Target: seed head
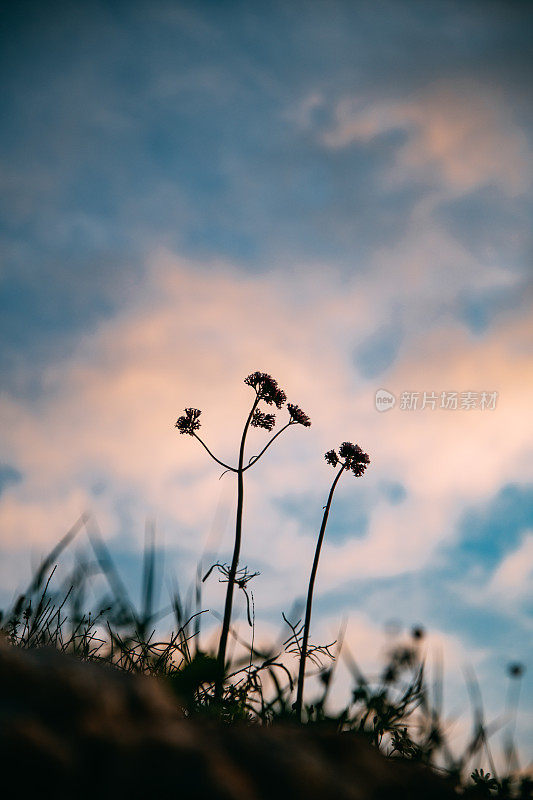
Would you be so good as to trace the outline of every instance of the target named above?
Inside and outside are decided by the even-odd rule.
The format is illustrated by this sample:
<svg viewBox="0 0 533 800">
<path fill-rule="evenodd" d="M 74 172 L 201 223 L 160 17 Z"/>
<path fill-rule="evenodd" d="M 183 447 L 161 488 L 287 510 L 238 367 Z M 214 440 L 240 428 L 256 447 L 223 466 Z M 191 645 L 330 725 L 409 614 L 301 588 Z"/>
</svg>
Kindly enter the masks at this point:
<svg viewBox="0 0 533 800">
<path fill-rule="evenodd" d="M 282 407 L 286 400 L 286 396 L 284 391 L 278 387 L 277 381 L 268 374 L 260 372 L 255 372 L 246 377 L 244 382 L 248 385 L 255 389 L 258 398 L 269 404 L 275 404 L 278 409 Z"/>
<path fill-rule="evenodd" d="M 252 418 L 251 422 L 251 426 L 256 427 L 263 428 L 267 430 L 267 431 L 271 431 L 275 424 L 276 419 L 274 414 L 266 414 L 262 412 L 258 409 L 256 409 Z"/>
<path fill-rule="evenodd" d="M 288 402 L 287 407 L 292 423 L 300 424 L 305 427 L 311 427 L 311 421 L 308 415 L 301 409 L 296 405 L 289 403 Z"/>
<path fill-rule="evenodd" d="M 201 413 L 201 410 L 193 408 L 186 408 L 184 415 L 180 416 L 174 426 L 179 430 L 180 434 L 186 434 L 193 435 L 195 431 L 200 428 L 200 423 L 198 419 Z"/>
</svg>

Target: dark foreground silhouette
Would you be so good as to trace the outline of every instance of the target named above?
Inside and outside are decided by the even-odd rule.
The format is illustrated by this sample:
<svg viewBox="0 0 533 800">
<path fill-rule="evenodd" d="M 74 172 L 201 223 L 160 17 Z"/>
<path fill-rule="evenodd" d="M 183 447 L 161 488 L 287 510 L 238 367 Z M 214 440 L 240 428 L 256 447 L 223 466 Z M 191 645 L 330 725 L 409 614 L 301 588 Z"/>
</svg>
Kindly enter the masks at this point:
<svg viewBox="0 0 533 800">
<path fill-rule="evenodd" d="M 395 760 L 387 760 L 355 734 L 338 734 L 316 725 L 294 726 L 226 725 L 198 718 L 188 719 L 177 708 L 175 699 L 157 679 L 125 673 L 106 666 L 82 662 L 49 649 L 25 650 L 4 645 L 0 646 L 0 758 L 3 776 L 15 775 L 25 795 L 58 797 L 103 796 L 138 797 L 147 793 L 158 798 L 163 791 L 173 797 L 239 800 L 301 799 L 378 800 L 389 798 L 443 800 L 455 796 L 442 780 L 424 767 Z"/>
</svg>

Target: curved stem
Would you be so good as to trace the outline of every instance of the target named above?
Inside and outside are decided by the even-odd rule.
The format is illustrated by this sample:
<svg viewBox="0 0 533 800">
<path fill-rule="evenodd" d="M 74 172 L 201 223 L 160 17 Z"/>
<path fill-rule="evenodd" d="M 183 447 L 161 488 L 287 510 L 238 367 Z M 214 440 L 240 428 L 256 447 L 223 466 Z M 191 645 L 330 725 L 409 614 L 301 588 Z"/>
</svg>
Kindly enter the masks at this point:
<svg viewBox="0 0 533 800">
<path fill-rule="evenodd" d="M 243 468 L 243 472 L 244 472 L 256 463 L 280 434 L 293 423 L 290 420 L 286 425 L 277 432 L 269 441 L 258 455 L 253 457 L 251 461 L 247 466 Z"/>
<path fill-rule="evenodd" d="M 193 435 L 200 443 L 208 453 L 216 462 L 227 470 L 234 472 L 238 472 L 236 469 L 226 464 L 217 458 L 197 434 L 193 432 Z"/>
<path fill-rule="evenodd" d="M 319 559 L 327 522 L 335 488 L 346 465 L 343 463 L 332 484 L 325 509 L 317 543 L 309 583 L 307 598 L 304 628 L 300 659 L 297 693 L 297 697 L 295 707 L 298 721 L 301 722 L 302 716 L 303 698 L 303 694 L 305 675 L 305 666 L 306 662 L 311 618 L 313 594 Z"/>
<path fill-rule="evenodd" d="M 231 620 L 232 606 L 235 581 L 239 560 L 242 532 L 242 521 L 244 497 L 244 471 L 243 467 L 246 436 L 255 410 L 259 402 L 259 397 L 256 397 L 245 424 L 241 440 L 238 465 L 237 472 L 238 491 L 236 519 L 235 541 L 232 561 L 228 578 L 224 614 L 217 660 L 217 677 L 215 685 L 215 700 L 220 701 L 222 697 L 225 673 L 226 650 Z"/>
</svg>

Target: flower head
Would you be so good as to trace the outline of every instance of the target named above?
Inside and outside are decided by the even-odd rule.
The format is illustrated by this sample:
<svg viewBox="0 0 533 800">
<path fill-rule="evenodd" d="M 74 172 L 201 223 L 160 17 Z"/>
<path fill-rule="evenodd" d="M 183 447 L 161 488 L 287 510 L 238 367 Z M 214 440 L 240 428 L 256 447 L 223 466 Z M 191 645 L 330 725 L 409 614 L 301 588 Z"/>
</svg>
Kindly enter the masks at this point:
<svg viewBox="0 0 533 800">
<path fill-rule="evenodd" d="M 325 453 L 325 459 L 328 464 L 334 467 L 339 463 L 339 459 L 335 450 L 331 450 Z"/>
<path fill-rule="evenodd" d="M 195 431 L 199 429 L 200 427 L 199 417 L 201 413 L 201 410 L 193 408 L 186 408 L 184 415 L 180 416 L 174 426 L 179 430 L 180 434 L 186 434 L 193 435 Z"/>
<path fill-rule="evenodd" d="M 349 442 L 343 442 L 339 448 L 339 456 L 344 459 L 345 466 L 350 469 L 356 477 L 362 476 L 367 467 L 370 462 L 369 456 L 361 449 L 359 445 L 355 445 Z"/>
<path fill-rule="evenodd" d="M 263 428 L 267 430 L 267 431 L 271 431 L 275 424 L 275 419 L 276 419 L 274 414 L 266 414 L 262 412 L 258 409 L 256 409 L 252 418 L 251 422 L 251 426 L 256 427 Z"/>
<path fill-rule="evenodd" d="M 255 389 L 258 398 L 264 401 L 268 404 L 274 404 L 280 409 L 286 400 L 286 396 L 284 391 L 278 387 L 277 381 L 268 374 L 260 372 L 255 372 L 246 377 L 244 382 L 248 385 Z"/>
<path fill-rule="evenodd" d="M 338 453 L 334 450 L 328 451 L 325 455 L 325 459 L 327 463 L 334 467 L 344 460 L 344 466 L 352 471 L 356 477 L 362 476 L 367 467 L 370 462 L 369 456 L 363 452 L 359 445 L 355 445 L 349 442 L 343 442 L 339 448 Z"/>
<path fill-rule="evenodd" d="M 300 424 L 305 427 L 310 427 L 311 423 L 310 419 L 306 413 L 296 405 L 289 403 L 287 406 L 288 411 L 291 418 L 291 423 L 295 423 Z"/>
</svg>

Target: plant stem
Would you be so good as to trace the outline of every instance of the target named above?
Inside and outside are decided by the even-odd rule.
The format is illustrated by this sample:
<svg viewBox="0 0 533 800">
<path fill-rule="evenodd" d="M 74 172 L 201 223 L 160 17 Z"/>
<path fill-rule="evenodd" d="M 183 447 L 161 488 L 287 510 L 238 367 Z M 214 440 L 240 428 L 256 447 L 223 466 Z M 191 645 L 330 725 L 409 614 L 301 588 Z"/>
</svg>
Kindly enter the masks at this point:
<svg viewBox="0 0 533 800">
<path fill-rule="evenodd" d="M 197 439 L 204 448 L 213 459 L 216 462 L 227 470 L 229 471 L 236 472 L 236 469 L 226 464 L 217 458 L 211 451 L 203 441 L 197 434 L 193 432 L 193 436 Z"/>
<path fill-rule="evenodd" d="M 279 436 L 290 426 L 295 423 L 289 421 L 286 425 L 281 428 L 268 442 L 257 456 L 252 457 L 249 464 L 243 468 L 243 473 L 252 466 L 257 463 L 257 462 L 276 439 Z"/>
<path fill-rule="evenodd" d="M 335 489 L 341 475 L 345 468 L 343 463 L 332 484 L 325 509 L 317 542 L 313 564 L 310 577 L 307 598 L 304 628 L 300 659 L 297 693 L 295 708 L 298 721 L 301 722 L 302 718 L 303 696 L 306 662 L 311 618 L 313 594 L 319 559 L 332 500 Z"/>
<path fill-rule="evenodd" d="M 226 649 L 230 626 L 234 588 L 239 560 L 242 532 L 242 521 L 244 498 L 244 454 L 246 437 L 253 414 L 259 402 L 259 397 L 256 397 L 245 424 L 241 440 L 237 473 L 237 484 L 238 490 L 236 520 L 235 540 L 232 561 L 229 573 L 226 595 L 224 614 L 217 661 L 218 666 L 215 687 L 215 700 L 220 701 L 222 697 L 225 674 Z"/>
</svg>

